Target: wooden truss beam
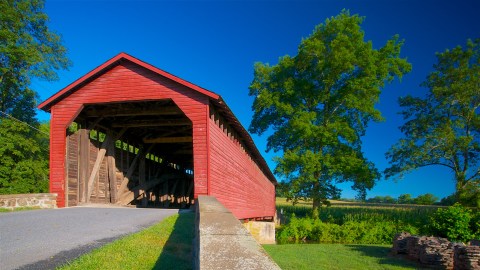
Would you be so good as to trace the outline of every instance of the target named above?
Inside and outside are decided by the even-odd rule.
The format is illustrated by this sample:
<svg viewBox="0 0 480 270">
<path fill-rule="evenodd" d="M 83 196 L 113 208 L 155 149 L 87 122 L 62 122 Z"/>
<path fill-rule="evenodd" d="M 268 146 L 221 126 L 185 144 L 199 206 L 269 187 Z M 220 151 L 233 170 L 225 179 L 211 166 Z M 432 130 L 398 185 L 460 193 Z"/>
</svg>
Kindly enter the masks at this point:
<svg viewBox="0 0 480 270">
<path fill-rule="evenodd" d="M 106 137 L 102 144 L 98 153 L 91 173 L 87 183 L 87 191 L 86 202 L 89 202 L 91 194 L 92 194 L 93 190 L 93 185 L 99 171 L 100 167 L 101 164 L 105 156 L 107 150 L 107 146 L 114 143 L 117 140 L 122 136 L 127 129 L 123 128 L 118 134 L 117 133 L 115 138 L 112 138 L 112 136 L 106 136 Z"/>
<path fill-rule="evenodd" d="M 143 120 L 137 121 L 131 121 L 119 123 L 114 123 L 113 122 L 112 127 L 157 127 L 178 126 L 187 126 L 192 124 L 189 120 L 185 120 L 181 119 L 182 120 L 166 120 L 160 121 L 162 120 L 147 121 Z"/>
<path fill-rule="evenodd" d="M 160 115 L 178 115 L 183 113 L 178 107 L 174 106 L 170 106 L 168 107 L 160 107 L 152 109 L 127 108 L 109 108 L 94 110 L 90 110 L 85 113 L 87 117 L 100 117 L 123 116 L 137 116 Z"/>
<path fill-rule="evenodd" d="M 123 205 L 127 205 L 128 204 L 141 195 L 155 186 L 159 184 L 167 182 L 169 180 L 176 179 L 176 176 L 171 174 L 167 174 L 155 179 L 153 179 L 150 181 L 145 182 L 123 193 L 122 194 L 117 202 L 117 204 Z"/>
<path fill-rule="evenodd" d="M 190 136 L 187 136 L 183 137 L 169 137 L 151 138 L 144 138 L 143 141 L 145 143 L 188 143 L 193 141 L 193 138 Z"/>
<path fill-rule="evenodd" d="M 120 186 L 117 191 L 117 196 L 122 195 L 125 191 L 127 187 L 128 183 L 137 167 L 137 163 L 139 159 L 141 156 L 145 157 L 146 153 L 150 152 L 154 145 L 152 143 L 146 151 L 144 151 L 144 148 L 141 148 L 135 157 L 130 166 L 128 170 L 126 175 L 123 179 Z"/>
</svg>

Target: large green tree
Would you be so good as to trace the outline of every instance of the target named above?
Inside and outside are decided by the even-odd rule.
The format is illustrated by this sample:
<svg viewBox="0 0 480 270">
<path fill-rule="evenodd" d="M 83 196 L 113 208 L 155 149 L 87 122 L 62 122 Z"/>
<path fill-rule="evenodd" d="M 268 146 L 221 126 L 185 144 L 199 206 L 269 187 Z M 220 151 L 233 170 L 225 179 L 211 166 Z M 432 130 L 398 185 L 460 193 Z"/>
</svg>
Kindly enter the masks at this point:
<svg viewBox="0 0 480 270">
<path fill-rule="evenodd" d="M 474 41 L 469 40 L 464 47 L 459 46 L 453 49 L 437 54 L 437 62 L 434 66 L 434 70 L 427 78 L 423 85 L 429 89 L 425 97 L 419 97 L 407 96 L 399 99 L 399 103 L 404 109 L 402 113 L 406 123 L 400 128 L 406 137 L 399 140 L 386 154 L 391 166 L 385 170 L 386 177 L 390 177 L 403 174 L 412 170 L 427 166 L 443 166 L 453 172 L 456 185 L 456 198 L 464 204 L 480 206 L 480 38 Z"/>
<path fill-rule="evenodd" d="M 48 80 L 57 80 L 57 71 L 68 67 L 70 63 L 66 56 L 66 50 L 61 41 L 60 36 L 47 28 L 48 16 L 43 12 L 44 0 L 0 0 L 0 193 L 15 193 L 44 192 L 48 190 L 48 163 L 49 159 L 48 144 L 48 124 L 40 124 L 36 118 L 35 106 L 36 108 L 37 93 L 29 87 L 33 78 Z"/>
<path fill-rule="evenodd" d="M 0 110 L 30 124 L 36 124 L 35 109 L 37 93 L 29 87 L 32 78 L 51 80 L 57 79 L 57 70 L 67 68 L 70 64 L 66 54 L 66 48 L 62 45 L 60 36 L 47 28 L 48 16 L 43 12 L 44 0 L 0 0 Z"/>
<path fill-rule="evenodd" d="M 275 172 L 290 181 L 292 190 L 297 194 L 311 198 L 315 210 L 329 198 L 338 196 L 339 190 L 334 183 L 349 181 L 354 182 L 354 187 L 362 191 L 372 187 L 379 174 L 373 163 L 365 159 L 361 149 L 361 139 L 370 121 L 382 121 L 381 112 L 375 108 L 382 87 L 396 77 L 400 77 L 411 69 L 410 64 L 399 56 L 402 43 L 396 35 L 378 50 L 374 48 L 371 41 L 365 41 L 364 33 L 361 27 L 364 18 L 357 15 L 352 15 L 347 11 L 342 11 L 338 16 L 327 19 L 324 23 L 317 26 L 312 34 L 301 42 L 296 56 L 283 56 L 276 65 L 256 63 L 254 69 L 254 79 L 250 86 L 250 95 L 255 97 L 252 107 L 254 114 L 249 130 L 253 133 L 262 134 L 267 131 L 273 132 L 268 138 L 267 151 L 281 151 L 284 155 L 276 158 L 277 165 Z"/>
<path fill-rule="evenodd" d="M 1 140 L 0 147 L 0 194 L 31 193 L 44 192 L 48 192 L 49 174 L 48 164 L 49 148 L 49 123 L 41 123 L 38 130 L 32 129 L 32 127 L 24 123 L 11 119 L 0 117 L 0 136 Z"/>
</svg>

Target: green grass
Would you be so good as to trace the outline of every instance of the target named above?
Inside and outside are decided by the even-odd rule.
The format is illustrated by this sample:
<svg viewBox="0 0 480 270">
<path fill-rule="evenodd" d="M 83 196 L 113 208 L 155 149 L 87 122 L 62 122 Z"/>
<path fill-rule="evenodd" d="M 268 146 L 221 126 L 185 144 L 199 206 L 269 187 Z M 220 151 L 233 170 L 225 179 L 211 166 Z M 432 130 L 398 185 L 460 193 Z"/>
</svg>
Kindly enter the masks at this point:
<svg viewBox="0 0 480 270">
<path fill-rule="evenodd" d="M 35 210 L 39 210 L 43 208 L 37 207 L 19 207 L 17 208 L 10 209 L 8 208 L 0 208 L 0 213 L 5 212 L 15 212 L 22 211 Z"/>
<path fill-rule="evenodd" d="M 66 265 L 56 269 L 108 269 L 112 270 L 119 269 L 192 269 L 192 242 L 194 235 L 194 213 L 189 212 L 179 214 L 166 218 L 161 222 L 140 232 L 125 237 L 119 240 L 113 242 L 82 256 Z"/>
<path fill-rule="evenodd" d="M 284 270 L 295 269 L 293 270 L 310 269 L 335 270 L 339 269 L 350 270 L 362 270 L 366 269 L 373 270 L 379 269 L 392 270 L 415 269 L 420 269 L 417 264 L 402 259 L 389 256 L 391 246 L 385 245 L 352 245 L 330 244 L 291 244 L 287 245 L 265 245 L 263 246 L 267 252 L 278 265 Z"/>
</svg>

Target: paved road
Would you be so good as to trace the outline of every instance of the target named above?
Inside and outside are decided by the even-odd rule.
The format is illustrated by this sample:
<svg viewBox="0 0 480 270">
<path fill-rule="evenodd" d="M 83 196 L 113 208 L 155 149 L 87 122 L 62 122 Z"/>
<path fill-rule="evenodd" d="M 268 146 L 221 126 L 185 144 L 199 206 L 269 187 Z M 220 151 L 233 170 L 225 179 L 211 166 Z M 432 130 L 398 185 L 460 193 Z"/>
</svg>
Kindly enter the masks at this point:
<svg viewBox="0 0 480 270">
<path fill-rule="evenodd" d="M 0 270 L 21 269 L 52 269 L 61 264 L 93 249 L 127 234 L 138 231 L 152 225 L 169 216 L 178 212 L 178 210 L 162 209 L 109 208 L 74 207 L 76 208 L 69 208 L 46 210 L 39 210 L 4 213 L 0 213 Z"/>
</svg>

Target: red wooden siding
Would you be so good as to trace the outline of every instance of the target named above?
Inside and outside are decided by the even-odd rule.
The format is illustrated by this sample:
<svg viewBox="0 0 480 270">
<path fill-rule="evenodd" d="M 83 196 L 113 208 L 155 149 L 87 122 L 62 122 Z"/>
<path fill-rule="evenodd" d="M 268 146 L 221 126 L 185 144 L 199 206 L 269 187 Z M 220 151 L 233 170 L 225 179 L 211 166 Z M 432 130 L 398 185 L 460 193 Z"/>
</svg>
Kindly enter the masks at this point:
<svg viewBox="0 0 480 270">
<path fill-rule="evenodd" d="M 275 214 L 275 186 L 264 174 L 238 141 L 235 135 L 226 135 L 233 132 L 223 120 L 218 120 L 218 116 L 213 116 L 209 119 L 210 149 L 210 195 L 214 196 L 221 202 L 239 219 L 243 219 L 255 217 L 273 217 Z M 211 114 L 216 115 L 213 111 Z"/>
<path fill-rule="evenodd" d="M 204 194 L 214 196 L 221 202 L 239 219 L 270 217 L 275 216 L 275 178 L 255 146 L 252 139 L 219 95 L 174 76 L 126 54 L 121 53 L 90 72 L 42 103 L 39 108 L 51 112 L 50 169 L 50 192 L 58 194 L 57 203 L 59 207 L 64 207 L 66 202 L 72 203 L 78 201 L 79 193 L 84 191 L 85 187 L 80 187 L 78 183 L 79 172 L 78 153 L 82 151 L 79 146 L 80 135 L 67 133 L 67 128 L 77 117 L 86 105 L 110 103 L 126 103 L 138 101 L 155 101 L 168 99 L 173 101 L 192 122 L 193 143 L 194 197 Z M 108 203 L 109 191 L 107 187 L 108 179 L 106 160 L 101 165 L 90 201 Z M 127 168 L 130 161 L 122 151 L 115 151 L 117 168 Z M 94 164 L 99 148 L 99 144 L 91 141 L 88 146 L 90 163 Z M 118 186 L 123 178 L 115 180 Z M 86 167 L 81 170 L 83 176 Z M 83 149 L 87 144 L 81 144 Z M 88 158 L 83 155 L 82 160 Z"/>
<path fill-rule="evenodd" d="M 207 194 L 207 136 L 206 132 L 208 105 L 208 97 L 169 79 L 162 77 L 133 63 L 126 62 L 114 67 L 99 77 L 83 86 L 51 107 L 51 138 L 50 161 L 51 175 L 50 188 L 51 192 L 58 193 L 57 202 L 59 207 L 63 207 L 65 203 L 65 172 L 66 138 L 66 128 L 75 118 L 82 109 L 84 104 L 89 104 L 113 102 L 128 102 L 144 100 L 151 100 L 172 99 L 177 105 L 193 123 L 193 141 L 195 197 L 201 194 Z"/>
</svg>

